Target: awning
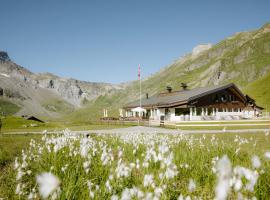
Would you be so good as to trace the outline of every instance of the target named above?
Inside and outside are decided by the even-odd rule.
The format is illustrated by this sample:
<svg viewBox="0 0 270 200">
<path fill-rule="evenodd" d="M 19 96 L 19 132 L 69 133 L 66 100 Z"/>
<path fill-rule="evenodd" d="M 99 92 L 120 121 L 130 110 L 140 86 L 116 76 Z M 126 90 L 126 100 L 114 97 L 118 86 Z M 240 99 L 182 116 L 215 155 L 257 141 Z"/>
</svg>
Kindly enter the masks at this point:
<svg viewBox="0 0 270 200">
<path fill-rule="evenodd" d="M 143 112 L 146 112 L 146 109 L 139 107 L 137 107 L 130 110 L 133 112 L 141 112 L 139 113 Z"/>
</svg>

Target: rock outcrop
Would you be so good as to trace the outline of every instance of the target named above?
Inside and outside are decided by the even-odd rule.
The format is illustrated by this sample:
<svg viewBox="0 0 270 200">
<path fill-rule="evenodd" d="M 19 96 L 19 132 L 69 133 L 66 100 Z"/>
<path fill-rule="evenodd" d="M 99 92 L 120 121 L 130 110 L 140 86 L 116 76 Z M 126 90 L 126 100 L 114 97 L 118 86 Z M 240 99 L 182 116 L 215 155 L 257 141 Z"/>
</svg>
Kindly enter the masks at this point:
<svg viewBox="0 0 270 200">
<path fill-rule="evenodd" d="M 5 62 L 10 61 L 10 59 L 7 52 L 1 51 L 0 52 L 0 62 Z"/>
<path fill-rule="evenodd" d="M 208 50 L 212 47 L 212 44 L 199 44 L 201 45 L 197 45 L 197 46 L 193 48 L 192 53 L 192 57 L 194 58 L 198 56 L 200 54 Z"/>
</svg>

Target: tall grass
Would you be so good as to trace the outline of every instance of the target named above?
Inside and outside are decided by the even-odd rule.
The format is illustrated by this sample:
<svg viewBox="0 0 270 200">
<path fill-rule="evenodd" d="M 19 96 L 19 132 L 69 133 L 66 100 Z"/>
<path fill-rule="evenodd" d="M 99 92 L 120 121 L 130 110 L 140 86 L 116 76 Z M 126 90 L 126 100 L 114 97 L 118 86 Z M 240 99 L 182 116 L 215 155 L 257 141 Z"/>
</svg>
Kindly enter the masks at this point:
<svg viewBox="0 0 270 200">
<path fill-rule="evenodd" d="M 22 152 L 21 156 L 16 159 L 14 169 L 10 171 L 13 185 L 7 193 L 13 195 L 8 197 L 14 199 L 40 198 L 45 193 L 40 189 L 46 186 L 46 176 L 51 179 L 55 186 L 49 193 L 49 198 L 56 199 L 157 199 L 214 199 L 217 195 L 218 182 L 223 181 L 222 173 L 223 166 L 231 166 L 231 172 L 226 175 L 230 185 L 226 195 L 228 199 L 247 198 L 268 199 L 270 195 L 270 164 L 269 155 L 264 153 L 270 150 L 269 142 L 270 138 L 269 133 L 237 135 L 232 134 L 220 135 L 179 135 L 145 134 L 135 133 L 111 135 L 75 135 L 71 132 L 66 130 L 63 134 L 56 136 L 44 136 L 40 142 L 32 140 L 28 149 Z M 241 188 L 235 186 L 240 182 Z M 37 176 L 40 177 L 37 183 Z M 222 163 L 226 161 L 227 165 Z"/>
</svg>

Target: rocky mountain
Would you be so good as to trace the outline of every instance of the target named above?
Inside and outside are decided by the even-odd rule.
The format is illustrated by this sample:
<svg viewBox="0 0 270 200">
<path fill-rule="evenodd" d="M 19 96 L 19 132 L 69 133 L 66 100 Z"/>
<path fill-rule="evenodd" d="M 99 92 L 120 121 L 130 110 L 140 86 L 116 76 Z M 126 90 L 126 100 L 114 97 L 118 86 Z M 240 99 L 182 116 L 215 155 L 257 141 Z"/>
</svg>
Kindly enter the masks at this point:
<svg viewBox="0 0 270 200">
<path fill-rule="evenodd" d="M 180 90 L 180 83 L 183 82 L 187 83 L 189 88 L 201 87 L 209 85 L 215 85 L 233 82 L 239 86 L 244 92 L 247 91 L 250 96 L 255 98 L 259 105 L 270 108 L 270 102 L 263 100 L 270 96 L 270 92 L 266 92 L 266 87 L 263 91 L 258 88 L 254 89 L 254 86 L 250 87 L 252 83 L 268 76 L 270 72 L 270 24 L 267 24 L 257 30 L 237 33 L 214 45 L 208 44 L 203 44 L 193 48 L 192 52 L 181 57 L 160 71 L 149 77 L 145 78 L 142 82 L 142 92 L 150 94 L 150 96 L 159 92 L 165 90 L 166 86 L 170 86 L 175 90 Z M 80 109 L 68 117 L 71 119 L 83 119 L 84 116 L 95 118 L 102 117 L 102 108 L 107 108 L 109 116 L 119 116 L 118 109 L 128 102 L 133 101 L 139 98 L 139 81 L 135 81 L 123 90 L 118 91 L 112 95 L 105 95 L 101 96 L 96 100 L 89 103 L 87 109 Z M 93 110 L 91 117 L 85 110 Z M 143 71 L 144 66 L 141 67 Z"/>
<path fill-rule="evenodd" d="M 6 52 L 0 52 L 0 94 L 1 98 L 11 102 L 21 107 L 20 111 L 16 114 L 21 115 L 25 114 L 52 117 L 59 117 L 61 114 L 70 112 L 101 95 L 113 93 L 117 90 L 122 88 L 123 86 L 104 83 L 100 83 L 81 81 L 70 78 L 62 78 L 49 73 L 45 73 L 35 74 L 23 67 L 18 65 L 11 60 Z"/>
</svg>

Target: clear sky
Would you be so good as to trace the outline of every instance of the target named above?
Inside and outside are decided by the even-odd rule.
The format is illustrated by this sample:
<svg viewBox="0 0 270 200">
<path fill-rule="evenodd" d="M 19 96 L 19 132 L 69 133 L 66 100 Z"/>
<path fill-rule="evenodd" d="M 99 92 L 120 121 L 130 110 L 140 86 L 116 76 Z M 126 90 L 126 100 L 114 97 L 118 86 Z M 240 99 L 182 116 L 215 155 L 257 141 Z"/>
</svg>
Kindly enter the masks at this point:
<svg viewBox="0 0 270 200">
<path fill-rule="evenodd" d="M 251 0 L 233 1 L 226 0 L 222 1 L 214 0 L 193 1 L 137 0 L 125 0 L 121 1 L 115 0 L 86 1 L 50 0 L 41 1 L 35 0 L 0 0 L 0 17 L 1 21 L 0 32 L 0 50 L 7 51 L 14 61 L 34 72 L 50 72 L 63 77 L 71 77 L 81 80 L 117 83 L 137 79 L 137 72 L 138 64 L 141 64 L 143 77 L 153 74 L 163 67 L 169 64 L 182 55 L 191 51 L 194 46 L 203 43 L 210 43 L 214 44 L 227 37 L 237 32 L 255 29 L 270 21 L 270 1 Z"/>
</svg>

